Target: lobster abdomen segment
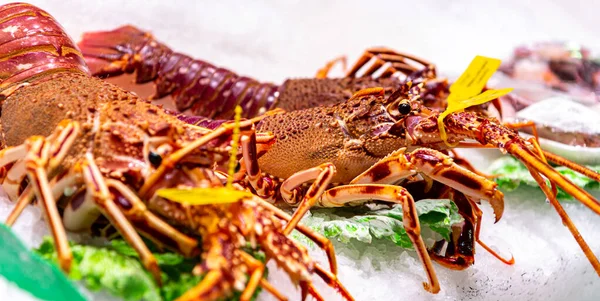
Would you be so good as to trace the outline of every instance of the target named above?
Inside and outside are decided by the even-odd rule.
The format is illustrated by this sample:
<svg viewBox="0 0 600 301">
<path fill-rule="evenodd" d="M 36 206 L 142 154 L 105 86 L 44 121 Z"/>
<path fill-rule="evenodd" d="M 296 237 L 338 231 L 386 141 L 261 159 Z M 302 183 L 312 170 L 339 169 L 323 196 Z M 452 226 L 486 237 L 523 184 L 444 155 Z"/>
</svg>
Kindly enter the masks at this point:
<svg viewBox="0 0 600 301">
<path fill-rule="evenodd" d="M 69 71 L 89 74 L 89 71 L 79 50 L 55 19 L 46 12 L 34 6 L 24 3 L 12 3 L 0 7 L 0 91 L 5 89 L 15 84 L 36 79 L 46 74 L 59 71 Z"/>
<path fill-rule="evenodd" d="M 250 78 L 240 76 L 228 69 L 217 67 L 207 62 L 200 60 L 196 60 L 186 55 L 175 52 L 163 44 L 156 41 L 151 35 L 132 26 L 124 26 L 112 31 L 86 33 L 79 44 L 94 75 L 99 76 L 114 76 L 126 73 L 136 73 L 136 83 L 143 83 L 154 81 L 156 90 L 152 98 L 157 99 L 171 94 L 176 101 L 176 106 L 179 111 L 191 110 L 193 114 L 205 116 L 211 118 L 233 118 L 233 110 L 238 105 L 242 106 L 244 118 L 255 116 L 261 112 L 271 109 L 277 97 L 278 86 L 270 83 L 262 83 Z"/>
</svg>

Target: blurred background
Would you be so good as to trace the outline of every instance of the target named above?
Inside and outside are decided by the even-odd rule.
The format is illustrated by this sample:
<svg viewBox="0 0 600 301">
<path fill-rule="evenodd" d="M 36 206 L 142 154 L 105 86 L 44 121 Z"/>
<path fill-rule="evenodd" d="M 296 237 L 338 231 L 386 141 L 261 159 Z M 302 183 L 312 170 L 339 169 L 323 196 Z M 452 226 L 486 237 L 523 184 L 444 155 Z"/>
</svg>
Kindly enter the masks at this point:
<svg viewBox="0 0 600 301">
<path fill-rule="evenodd" d="M 324 62 L 342 54 L 348 55 L 351 63 L 366 47 L 385 46 L 417 55 L 437 64 L 441 72 L 461 73 L 476 54 L 506 59 L 515 46 L 534 41 L 558 40 L 582 43 L 593 49 L 600 49 L 600 41 L 598 37 L 600 2 L 576 0 L 568 1 L 515 1 L 499 0 L 485 1 L 469 0 L 447 1 L 426 0 L 416 1 L 311 1 L 248 1 L 140 0 L 116 1 L 33 0 L 28 2 L 39 6 L 55 16 L 60 21 L 75 40 L 79 40 L 81 32 L 112 29 L 123 24 L 131 24 L 150 31 L 174 49 L 190 55 L 259 79 L 279 82 L 285 78 L 297 76 L 312 76 Z"/>
</svg>

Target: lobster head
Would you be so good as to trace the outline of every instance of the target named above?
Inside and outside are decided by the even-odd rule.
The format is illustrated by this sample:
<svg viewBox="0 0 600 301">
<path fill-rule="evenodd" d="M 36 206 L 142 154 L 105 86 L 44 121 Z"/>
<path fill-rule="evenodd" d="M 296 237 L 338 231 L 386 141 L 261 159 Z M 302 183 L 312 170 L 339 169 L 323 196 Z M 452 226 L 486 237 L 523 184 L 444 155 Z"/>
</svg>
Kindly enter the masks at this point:
<svg viewBox="0 0 600 301">
<path fill-rule="evenodd" d="M 365 148 L 373 148 L 388 153 L 401 147 L 409 148 L 426 146 L 436 149 L 446 149 L 449 145 L 468 139 L 478 139 L 474 125 L 485 121 L 496 123 L 498 121 L 481 112 L 483 106 L 468 108 L 466 112 L 459 112 L 450 114 L 444 118 L 443 123 L 447 138 L 444 140 L 438 124 L 438 118 L 446 106 L 446 98 L 448 94 L 448 82 L 436 80 L 432 81 L 422 81 L 416 84 L 409 80 L 388 97 L 384 99 L 382 88 L 375 88 L 358 91 L 344 106 L 353 108 L 352 113 L 344 118 L 347 124 L 353 125 L 347 127 L 352 134 L 366 137 Z M 431 97 L 439 99 L 432 102 Z M 378 153 L 374 149 L 372 153 Z"/>
<path fill-rule="evenodd" d="M 345 103 L 338 108 L 339 120 L 343 120 L 343 128 L 349 137 L 361 137 L 365 149 L 370 153 L 380 157 L 384 156 L 399 148 L 442 142 L 435 119 L 441 110 L 442 105 L 431 107 L 427 105 L 431 103 L 424 98 L 429 98 L 435 94 L 438 99 L 445 99 L 447 85 L 446 81 L 435 83 L 433 91 L 429 82 L 422 82 L 415 84 L 411 81 L 407 81 L 388 97 L 384 98 L 384 90 L 380 88 L 373 88 L 361 90 Z"/>
<path fill-rule="evenodd" d="M 103 173 L 127 183 L 133 187 L 140 188 L 150 180 L 157 188 L 164 187 L 174 187 L 180 185 L 195 187 L 206 185 L 215 185 L 215 176 L 206 176 L 202 170 L 224 163 L 228 159 L 231 148 L 231 135 L 217 135 L 211 139 L 205 141 L 201 140 L 214 130 L 186 123 L 167 113 L 159 107 L 147 102 L 139 100 L 108 105 L 99 113 L 106 116 L 99 116 L 99 120 L 113 120 L 109 122 L 99 122 L 100 129 L 96 139 L 98 164 Z M 165 171 L 160 176 L 156 176 L 159 169 Z"/>
</svg>

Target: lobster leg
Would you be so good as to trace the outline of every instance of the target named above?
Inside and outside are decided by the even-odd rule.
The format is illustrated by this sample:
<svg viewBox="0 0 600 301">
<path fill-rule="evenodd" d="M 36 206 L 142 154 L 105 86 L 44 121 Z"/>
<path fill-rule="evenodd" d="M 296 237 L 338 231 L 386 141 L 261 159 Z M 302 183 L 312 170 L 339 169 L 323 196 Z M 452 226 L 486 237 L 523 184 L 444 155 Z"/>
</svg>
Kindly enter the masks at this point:
<svg viewBox="0 0 600 301">
<path fill-rule="evenodd" d="M 328 74 L 332 68 L 334 66 L 338 63 L 341 63 L 344 71 L 347 69 L 347 57 L 345 56 L 340 56 L 336 58 L 326 63 L 326 64 L 323 68 L 319 69 L 315 77 L 318 79 L 327 78 Z"/>
<path fill-rule="evenodd" d="M 276 298 L 281 301 L 287 301 L 288 299 L 284 296 L 270 283 L 265 279 L 263 278 L 261 278 L 260 282 L 260 286 L 264 289 L 270 293 Z"/>
<path fill-rule="evenodd" d="M 407 59 L 418 63 L 424 66 L 433 66 L 428 61 L 409 54 L 398 52 L 391 49 L 379 47 L 380 48 L 371 48 L 366 50 L 346 75 L 348 77 L 356 77 L 359 70 L 367 63 L 373 59 L 376 61 L 361 75 L 364 76 L 372 76 L 376 71 L 387 63 L 391 63 L 379 77 L 388 77 L 397 72 L 401 72 L 408 75 L 418 70 L 419 68 L 412 65 L 407 62 Z"/>
<path fill-rule="evenodd" d="M 150 176 L 139 190 L 139 194 L 142 198 L 146 197 L 148 193 L 158 180 L 164 178 L 166 172 L 170 170 L 184 157 L 198 148 L 214 139 L 226 134 L 232 134 L 235 124 L 223 124 L 213 131 L 190 143 L 163 159 L 160 166 Z M 240 131 L 247 131 L 252 127 L 254 123 L 265 117 L 263 116 L 251 119 L 242 121 L 239 124 Z"/>
<path fill-rule="evenodd" d="M 315 271 L 319 277 L 325 281 L 329 286 L 334 288 L 347 300 L 354 300 L 354 299 L 346 288 L 345 288 L 336 275 L 326 270 L 321 266 L 315 262 Z"/>
<path fill-rule="evenodd" d="M 450 269 L 461 270 L 471 266 L 474 262 L 474 256 L 475 252 L 474 245 L 475 242 L 479 243 L 485 250 L 504 263 L 510 265 L 514 264 L 514 258 L 507 260 L 503 258 L 481 241 L 479 237 L 481 224 L 482 212 L 473 201 L 462 193 L 448 187 L 448 194 L 441 197 L 449 197 L 457 206 L 461 215 L 466 221 L 460 228 L 459 233 L 454 232 L 450 241 L 443 240 L 436 242 L 430 251 L 431 258 Z M 445 248 L 445 254 L 440 256 L 440 252 Z"/>
<path fill-rule="evenodd" d="M 317 244 L 320 248 L 324 250 L 327 254 L 331 272 L 335 275 L 337 275 L 337 262 L 335 253 L 334 248 L 330 240 L 325 237 L 317 232 L 314 231 L 307 227 L 302 224 L 298 223 L 296 226 L 296 230 L 297 230 Z M 261 206 L 272 212 L 279 218 L 288 222 L 288 224 L 292 217 L 288 214 L 266 201 L 260 198 L 255 198 Z"/>
<path fill-rule="evenodd" d="M 502 262 L 508 265 L 513 265 L 515 262 L 514 258 L 511 254 L 511 259 L 506 259 L 501 256 L 495 251 L 485 244 L 480 238 L 480 233 L 482 218 L 482 212 L 477 206 L 474 201 L 473 201 L 468 197 L 466 197 L 469 203 L 475 214 L 476 218 L 475 238 L 476 242 L 493 256 Z"/>
<path fill-rule="evenodd" d="M 12 164 L 6 173 L 6 176 L 2 184 L 3 188 L 7 195 L 10 199 L 14 199 L 21 196 L 21 194 L 25 192 L 20 190 L 23 188 L 22 184 L 27 181 L 26 166 L 26 162 L 23 160 L 18 160 Z M 25 154 L 26 150 L 22 153 Z"/>
<path fill-rule="evenodd" d="M 22 144 L 17 146 L 4 148 L 0 152 L 0 165 L 2 168 L 3 173 L 2 182 L 3 189 L 9 198 L 13 200 L 20 196 L 21 182 L 26 179 L 27 175 L 25 171 L 25 162 L 22 160 L 27 152 L 26 144 Z"/>
<path fill-rule="evenodd" d="M 333 246 L 328 239 L 301 224 L 297 224 L 296 229 L 318 244 L 322 248 L 326 250 L 332 272 L 326 271 L 322 266 L 317 263 L 314 263 L 314 267 L 317 274 L 330 286 L 336 289 L 339 293 L 343 295 L 346 300 L 354 300 L 349 292 L 342 284 L 337 277 L 337 263 Z M 252 198 L 261 206 L 265 208 L 279 218 L 289 222 L 292 218 L 292 217 L 278 208 L 263 199 L 257 197 Z M 312 286 L 307 288 L 309 291 Z"/>
<path fill-rule="evenodd" d="M 335 166 L 330 163 L 324 163 L 317 167 L 298 172 L 288 178 L 281 186 L 281 194 L 284 200 L 289 203 L 294 203 L 295 199 L 296 199 L 295 188 L 304 183 L 314 179 L 314 183 L 312 183 L 301 202 L 283 231 L 284 235 L 289 235 L 309 209 L 317 202 L 329 184 L 335 173 Z"/>
<path fill-rule="evenodd" d="M 187 291 L 182 295 L 174 301 L 185 301 L 208 300 L 212 300 L 217 299 L 211 295 L 211 291 L 214 291 L 214 287 L 218 287 L 221 282 L 224 282 L 224 277 L 223 273 L 219 270 L 210 270 L 204 277 L 200 283 L 191 289 Z"/>
<path fill-rule="evenodd" d="M 15 207 L 7 219 L 10 224 L 14 223 L 26 205 L 31 203 L 34 193 L 44 208 L 51 231 L 55 240 L 60 267 L 65 271 L 69 272 L 72 256 L 68 244 L 65 230 L 60 221 L 60 216 L 49 183 L 53 176 L 53 171 L 62 161 L 71 148 L 75 139 L 79 133 L 79 127 L 78 123 L 65 120 L 58 125 L 54 133 L 47 138 L 38 136 L 30 137 L 22 145 L 3 150 L 0 154 L 0 165 L 5 165 L 11 162 L 18 161 L 12 167 L 21 166 L 24 162 L 26 169 L 25 173 L 29 178 L 32 188 L 27 188 L 20 197 Z M 9 170 L 7 179 L 11 178 L 11 171 Z"/>
<path fill-rule="evenodd" d="M 139 255 L 143 265 L 154 277 L 156 282 L 160 285 L 162 283 L 161 272 L 155 257 L 150 251 L 127 218 L 121 211 L 115 202 L 104 179 L 95 163 L 91 153 L 87 153 L 85 160 L 81 167 L 85 183 L 88 190 L 88 195 L 98 207 L 107 217 L 124 238 L 136 251 Z"/>
<path fill-rule="evenodd" d="M 598 182 L 600 182 L 600 174 L 590 169 L 571 161 L 543 150 L 543 154 L 547 160 L 554 163 L 559 165 L 564 166 L 577 172 L 585 176 Z"/>
<path fill-rule="evenodd" d="M 52 193 L 54 199 L 57 200 L 62 196 L 67 188 L 82 184 L 81 175 L 76 173 L 65 176 L 58 181 L 56 181 L 56 177 L 51 181 Z M 12 226 L 16 220 L 20 215 L 26 206 L 28 206 L 32 201 L 34 197 L 33 191 L 31 187 L 27 187 L 23 194 L 19 198 L 15 206 L 8 217 L 6 221 L 6 225 Z"/>
<path fill-rule="evenodd" d="M 424 289 L 432 293 L 436 293 L 440 290 L 439 283 L 428 252 L 424 242 L 420 234 L 420 226 L 414 200 L 405 188 L 399 186 L 395 186 L 383 184 L 356 184 L 352 185 L 340 186 L 327 190 L 323 195 L 319 203 L 325 207 L 339 207 L 350 204 L 361 203 L 370 200 L 380 200 L 395 203 L 402 204 L 403 214 L 403 223 L 406 231 L 423 265 L 429 281 L 423 283 Z"/>
<path fill-rule="evenodd" d="M 23 211 L 33 200 L 35 195 L 31 187 L 27 187 L 23 194 L 19 197 L 13 209 L 7 218 L 5 224 L 10 227 L 14 224 L 20 215 Z"/>
<path fill-rule="evenodd" d="M 199 252 L 198 245 L 198 241 L 184 234 L 159 218 L 147 209 L 146 205 L 126 186 L 120 182 L 112 179 L 107 179 L 106 184 L 113 194 L 117 196 L 120 200 L 117 204 L 130 222 L 135 226 L 135 228 L 147 238 L 159 245 L 167 244 L 168 248 L 175 250 L 188 257 L 194 256 Z"/>
<path fill-rule="evenodd" d="M 237 252 L 247 265 L 253 270 L 250 276 L 245 288 L 240 297 L 240 301 L 249 301 L 255 293 L 256 289 L 261 283 L 262 278 L 265 268 L 264 264 L 245 252 L 240 251 Z M 275 290 L 273 294 L 275 296 L 280 300 L 282 300 L 281 295 L 282 294 Z M 265 279 L 264 282 L 268 283 Z"/>
<path fill-rule="evenodd" d="M 239 254 L 242 259 L 249 267 L 252 271 L 250 272 L 250 276 L 245 288 L 240 297 L 240 301 L 248 301 L 251 299 L 257 288 L 263 275 L 265 267 L 262 263 L 243 251 L 240 251 Z"/>
<path fill-rule="evenodd" d="M 278 208 L 263 200 L 263 197 L 268 198 L 274 195 L 274 186 L 270 178 L 263 178 L 257 161 L 258 155 L 256 139 L 256 134 L 253 130 L 250 135 L 246 135 L 242 136 L 241 140 L 243 156 L 243 161 L 250 184 L 260 198 L 256 198 L 259 204 L 271 211 L 278 217 L 288 222 L 285 232 L 290 233 L 294 227 L 318 245 L 326 252 L 332 273 L 337 275 L 337 262 L 333 246 L 329 240 L 323 236 L 298 223 L 300 218 L 296 217 L 297 221 L 291 222 L 293 218 Z M 283 187 L 289 187 L 300 184 L 311 179 L 309 174 L 309 179 L 303 178 L 292 177 L 288 179 L 282 187 L 282 195 L 283 193 Z M 288 198 L 292 198 L 292 188 L 286 188 Z M 312 171 L 316 173 L 313 178 L 318 176 L 322 169 L 317 168 Z M 329 164 L 322 168 L 331 168 Z M 267 141 L 263 141 L 263 145 L 268 144 Z M 299 181 L 295 184 L 292 182 Z"/>
<path fill-rule="evenodd" d="M 551 190 L 546 184 L 540 174 L 531 169 L 532 166 L 525 164 L 529 168 L 530 173 L 548 198 L 551 204 L 556 210 L 564 224 L 569 230 L 592 265 L 600 277 L 600 262 L 583 238 L 560 203 L 558 202 L 556 184 L 551 181 Z M 543 162 L 547 163 L 546 158 L 536 138 L 531 138 L 529 141 L 533 144 L 534 148 Z"/>
<path fill-rule="evenodd" d="M 470 196 L 483 199 L 488 200 L 493 208 L 496 220 L 497 221 L 501 218 L 504 208 L 503 196 L 502 192 L 497 189 L 497 183 L 480 176 L 460 166 L 453 162 L 452 158 L 436 150 L 424 148 L 420 148 L 406 154 L 405 149 L 397 150 L 380 161 L 350 182 L 353 184 L 364 183 L 393 183 L 403 178 L 420 172 L 437 181 L 447 185 Z"/>
<path fill-rule="evenodd" d="M 46 167 L 48 163 L 49 147 L 44 138 L 40 137 L 33 137 L 24 143 L 30 147 L 29 151 L 25 160 L 27 164 L 27 172 L 30 182 L 33 186 L 35 194 L 43 207 L 55 242 L 59 265 L 65 272 L 69 272 L 72 259 L 72 255 L 68 243 L 65 229 L 62 224 L 58 210 L 56 206 L 56 202 L 52 195 L 46 170 Z"/>
<path fill-rule="evenodd" d="M 241 136 L 241 141 L 243 157 L 243 166 L 245 167 L 248 180 L 255 192 L 259 197 L 269 199 L 275 194 L 275 186 L 273 182 L 270 178 L 263 178 L 262 173 L 258 164 L 258 156 L 256 132 L 253 130 L 250 134 Z M 262 145 L 269 144 L 271 143 L 265 143 Z M 271 141 L 275 140 L 272 137 Z"/>
<path fill-rule="evenodd" d="M 311 283 L 306 282 L 302 282 L 300 283 L 301 291 L 301 301 L 305 301 L 307 296 L 307 291 L 315 300 L 320 301 L 325 301 L 325 300 L 318 292 Z"/>
</svg>

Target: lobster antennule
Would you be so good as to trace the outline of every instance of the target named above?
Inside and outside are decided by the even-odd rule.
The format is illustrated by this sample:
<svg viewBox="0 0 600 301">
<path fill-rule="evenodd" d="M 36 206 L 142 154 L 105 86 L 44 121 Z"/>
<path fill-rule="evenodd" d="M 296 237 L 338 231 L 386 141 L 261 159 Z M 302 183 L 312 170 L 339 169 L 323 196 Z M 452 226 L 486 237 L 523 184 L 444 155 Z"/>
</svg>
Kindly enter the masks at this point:
<svg viewBox="0 0 600 301">
<path fill-rule="evenodd" d="M 46 12 L 32 5 L 24 3 L 13 3 L 0 6 L 0 15 L 2 15 L 0 27 L 4 29 L 0 31 L 0 85 L 0 92 L 16 84 L 34 80 L 51 73 L 68 71 L 89 74 L 87 66 L 80 51 L 60 25 Z"/>
</svg>

